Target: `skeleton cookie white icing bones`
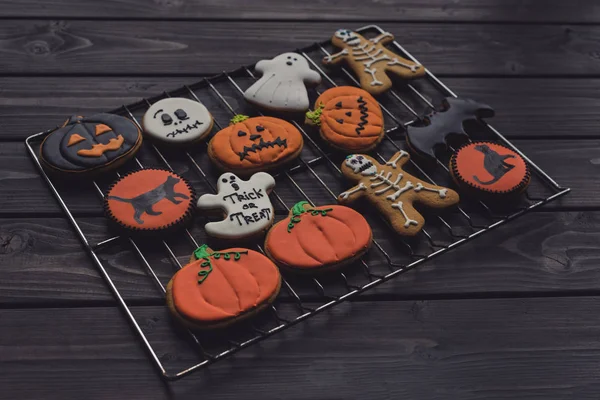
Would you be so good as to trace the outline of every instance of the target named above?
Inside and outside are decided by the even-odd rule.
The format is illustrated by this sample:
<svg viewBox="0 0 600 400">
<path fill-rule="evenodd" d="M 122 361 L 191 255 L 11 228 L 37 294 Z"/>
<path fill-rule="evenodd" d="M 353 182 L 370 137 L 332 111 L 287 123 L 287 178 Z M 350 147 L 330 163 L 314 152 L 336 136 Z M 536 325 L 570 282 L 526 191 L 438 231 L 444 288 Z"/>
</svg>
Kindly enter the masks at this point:
<svg viewBox="0 0 600 400">
<path fill-rule="evenodd" d="M 220 238 L 227 239 L 242 238 L 255 235 L 267 229 L 273 223 L 273 207 L 268 195 L 275 185 L 275 179 L 270 175 L 263 172 L 255 173 L 248 181 L 243 180 L 231 173 L 224 173 L 219 177 L 217 185 L 217 194 L 206 194 L 200 197 L 197 203 L 197 207 L 202 210 L 217 209 L 223 209 L 226 215 L 223 221 L 209 223 L 204 226 L 208 234 Z"/>
<path fill-rule="evenodd" d="M 264 75 L 243 94 L 247 101 L 269 109 L 288 111 L 306 111 L 309 106 L 309 100 L 305 84 L 316 85 L 320 83 L 321 79 L 320 74 L 310 69 L 307 60 L 301 55 L 294 53 L 284 53 L 270 60 L 260 60 L 255 67 L 256 71 Z"/>
<path fill-rule="evenodd" d="M 200 140 L 206 136 L 211 130 L 213 123 L 213 119 L 206 107 L 199 102 L 184 98 L 165 98 L 155 103 L 148 109 L 143 118 L 142 123 L 145 133 L 151 137 L 160 140 L 164 142 L 182 144 Z"/>
<path fill-rule="evenodd" d="M 402 167 L 409 159 L 408 153 L 404 151 L 399 151 L 383 166 L 367 155 L 349 155 L 342 164 L 342 173 L 349 179 L 359 184 L 339 195 L 338 200 L 342 204 L 352 202 L 357 199 L 364 196 L 384 215 L 399 234 L 412 237 L 422 229 L 424 222 L 422 215 L 414 208 L 413 203 L 418 203 L 429 208 L 442 208 L 449 207 L 459 202 L 459 195 L 451 189 L 424 183 L 419 179 L 405 172 Z"/>
</svg>

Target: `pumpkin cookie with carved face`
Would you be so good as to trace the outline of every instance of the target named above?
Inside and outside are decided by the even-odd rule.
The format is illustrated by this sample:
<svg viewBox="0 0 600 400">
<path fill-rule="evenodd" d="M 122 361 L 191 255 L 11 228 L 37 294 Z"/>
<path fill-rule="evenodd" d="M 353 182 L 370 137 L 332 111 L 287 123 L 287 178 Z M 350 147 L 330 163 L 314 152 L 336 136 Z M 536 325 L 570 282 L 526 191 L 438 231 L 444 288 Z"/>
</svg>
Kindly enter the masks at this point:
<svg viewBox="0 0 600 400">
<path fill-rule="evenodd" d="M 339 150 L 349 152 L 365 152 L 374 148 L 384 138 L 384 122 L 382 112 L 378 103 L 369 93 L 362 89 L 348 86 L 342 86 L 329 89 L 320 95 L 315 102 L 315 110 L 307 112 L 305 121 L 307 124 L 319 126 L 321 137 L 333 147 Z"/>
<path fill-rule="evenodd" d="M 242 176 L 248 176 L 256 172 L 273 170 L 296 158 L 301 152 L 303 145 L 303 139 L 301 133 L 291 124 L 281 119 L 270 117 L 250 117 L 239 115 L 233 118 L 229 126 L 216 133 L 209 143 L 208 153 L 212 161 L 221 169 Z"/>
<path fill-rule="evenodd" d="M 353 209 L 339 205 L 331 205 L 314 207 L 305 201 L 301 201 L 292 208 L 288 217 L 278 223 L 269 231 L 265 243 L 265 250 L 268 256 L 275 261 L 277 265 L 295 272 L 317 272 L 333 270 L 350 263 L 359 258 L 368 251 L 372 242 L 372 232 L 370 226 L 362 215 Z"/>
<path fill-rule="evenodd" d="M 206 244 L 195 251 L 191 262 L 176 273 L 168 284 L 166 293 L 167 305 L 175 318 L 190 328 L 198 330 L 222 328 L 249 317 L 264 309 L 276 299 L 281 286 L 281 277 L 279 271 L 270 259 L 258 252 L 243 248 L 234 248 L 218 251 L 211 250 Z"/>
<path fill-rule="evenodd" d="M 54 172 L 69 174 L 73 176 L 85 174 L 97 173 L 116 168 L 134 156 L 142 144 L 142 135 L 136 124 L 127 118 L 111 114 L 97 114 L 89 117 L 74 116 L 70 118 L 59 128 L 51 132 L 43 141 L 40 148 L 40 158 L 44 167 Z"/>
</svg>

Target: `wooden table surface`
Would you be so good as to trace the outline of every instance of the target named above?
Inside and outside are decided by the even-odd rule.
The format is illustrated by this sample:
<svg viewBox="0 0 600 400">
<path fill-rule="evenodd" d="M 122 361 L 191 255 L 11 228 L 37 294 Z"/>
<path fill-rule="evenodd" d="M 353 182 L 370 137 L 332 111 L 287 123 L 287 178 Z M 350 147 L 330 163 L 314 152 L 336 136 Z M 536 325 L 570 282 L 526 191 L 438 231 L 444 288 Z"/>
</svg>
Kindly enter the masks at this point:
<svg viewBox="0 0 600 400">
<path fill-rule="evenodd" d="M 288 399 L 598 399 L 600 395 L 600 157 L 600 7 L 596 1 L 442 0 L 383 1 L 371 0 L 321 1 L 81 0 L 0 0 L 0 399 Z M 356 300 L 235 357 L 175 383 L 165 384 L 159 377 L 113 297 L 27 155 L 23 141 L 30 134 L 50 128 L 72 114 L 90 114 L 111 109 L 208 76 L 325 39 L 339 27 L 358 27 L 372 23 L 382 26 L 458 93 L 493 105 L 497 112 L 493 124 L 560 183 L 573 189 L 570 195 L 418 268 Z M 151 332 L 158 315 L 164 315 L 163 302 L 150 287 L 139 284 L 145 272 L 130 268 L 117 254 L 114 263 L 118 268 L 115 278 L 143 327 Z M 106 221 L 82 202 L 75 206 L 86 230 L 100 237 Z M 153 338 L 160 343 L 167 334 L 155 328 Z"/>
</svg>

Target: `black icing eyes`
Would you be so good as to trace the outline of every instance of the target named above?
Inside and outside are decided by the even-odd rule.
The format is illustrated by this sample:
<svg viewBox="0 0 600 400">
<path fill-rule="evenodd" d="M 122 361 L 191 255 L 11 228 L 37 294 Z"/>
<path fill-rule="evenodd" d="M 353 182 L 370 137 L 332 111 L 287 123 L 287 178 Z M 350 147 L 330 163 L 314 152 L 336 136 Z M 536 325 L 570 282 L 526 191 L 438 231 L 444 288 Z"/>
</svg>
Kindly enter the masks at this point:
<svg viewBox="0 0 600 400">
<path fill-rule="evenodd" d="M 225 178 L 223 178 L 222 181 L 223 183 L 227 183 L 229 181 Z"/>
<path fill-rule="evenodd" d="M 357 162 L 357 160 L 356 159 L 352 159 L 350 162 L 352 163 L 350 164 L 356 164 Z"/>
<path fill-rule="evenodd" d="M 167 114 L 163 114 L 162 113 L 161 118 L 162 121 L 165 126 L 170 125 L 173 123 L 173 119 Z"/>
<path fill-rule="evenodd" d="M 257 128 L 255 128 L 257 132 L 261 132 L 264 131 L 265 128 L 259 125 L 257 126 L 255 127 Z"/>
<path fill-rule="evenodd" d="M 288 61 L 289 60 L 293 60 L 292 59 L 295 61 L 299 60 L 295 57 L 289 56 L 287 56 Z"/>
<path fill-rule="evenodd" d="M 239 130 L 241 131 L 238 131 L 238 137 L 241 137 L 246 136 L 247 133 L 243 131 Z"/>
<path fill-rule="evenodd" d="M 179 109 L 174 112 L 174 113 L 180 121 L 181 120 L 185 120 L 189 119 L 189 118 L 184 110 L 180 109 Z"/>
<path fill-rule="evenodd" d="M 234 182 L 235 182 L 236 178 L 236 176 L 232 175 L 229 177 L 229 181 L 227 178 L 223 178 L 222 181 L 223 183 Z"/>
</svg>

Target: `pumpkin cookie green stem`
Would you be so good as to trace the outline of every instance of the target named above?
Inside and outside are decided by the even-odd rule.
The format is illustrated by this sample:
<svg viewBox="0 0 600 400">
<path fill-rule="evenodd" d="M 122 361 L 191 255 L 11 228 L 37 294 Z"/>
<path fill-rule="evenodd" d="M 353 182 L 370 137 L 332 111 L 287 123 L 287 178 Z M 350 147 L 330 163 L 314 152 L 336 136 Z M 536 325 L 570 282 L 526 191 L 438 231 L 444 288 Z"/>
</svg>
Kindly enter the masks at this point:
<svg viewBox="0 0 600 400">
<path fill-rule="evenodd" d="M 249 116 L 238 114 L 237 114 L 230 120 L 230 124 L 233 125 L 244 121 L 250 118 L 249 117 Z"/>
<path fill-rule="evenodd" d="M 321 117 L 323 110 L 325 106 L 324 103 L 320 103 L 317 108 L 313 111 L 307 111 L 305 115 L 307 123 L 314 124 L 312 125 L 320 126 L 321 124 Z"/>
<path fill-rule="evenodd" d="M 295 224 L 300 222 L 301 220 L 300 216 L 305 213 L 310 212 L 314 216 L 320 215 L 322 216 L 326 216 L 328 212 L 333 210 L 333 208 L 321 209 L 310 208 L 306 209 L 304 206 L 310 203 L 306 201 L 300 201 L 293 206 L 291 210 L 292 214 L 290 221 L 287 228 L 288 234 L 294 228 Z"/>
<path fill-rule="evenodd" d="M 198 272 L 199 279 L 198 282 L 200 284 L 204 282 L 213 269 L 212 264 L 210 257 L 213 257 L 214 259 L 218 259 L 222 256 L 226 260 L 230 260 L 233 254 L 234 261 L 240 260 L 242 254 L 248 254 L 248 251 L 232 252 L 209 252 L 208 245 L 204 244 L 194 251 L 194 255 L 198 260 L 202 259 L 203 261 L 200 266 L 203 268 L 209 268 L 207 269 L 203 269 Z"/>
</svg>

